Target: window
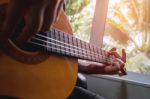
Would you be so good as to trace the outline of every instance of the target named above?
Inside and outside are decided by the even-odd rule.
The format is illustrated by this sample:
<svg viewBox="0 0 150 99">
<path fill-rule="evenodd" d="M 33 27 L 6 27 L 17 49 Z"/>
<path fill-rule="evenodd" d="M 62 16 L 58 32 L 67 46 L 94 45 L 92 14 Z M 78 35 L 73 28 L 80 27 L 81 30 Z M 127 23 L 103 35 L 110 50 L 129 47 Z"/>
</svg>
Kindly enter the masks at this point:
<svg viewBox="0 0 150 99">
<path fill-rule="evenodd" d="M 104 48 L 107 49 L 108 49 L 114 46 L 120 49 L 121 51 L 121 48 L 125 48 L 127 52 L 127 61 L 126 66 L 127 70 L 135 72 L 146 73 L 146 74 L 149 73 L 150 75 L 150 1 L 148 0 L 109 0 L 109 5 L 106 24 L 105 30 L 104 43 Z"/>
<path fill-rule="evenodd" d="M 94 13 L 95 5 L 96 0 L 66 0 L 66 13 L 69 17 L 69 19 L 71 23 L 74 34 L 77 38 L 81 38 L 80 39 L 88 42 L 90 38 L 91 26 L 92 21 Z"/>
<path fill-rule="evenodd" d="M 118 48 L 118 50 L 120 53 L 122 48 L 125 48 L 127 52 L 127 60 L 126 67 L 128 71 L 139 72 L 139 73 L 150 74 L 150 0 L 109 0 L 109 4 L 107 17 L 105 29 L 105 34 L 103 40 L 103 49 L 108 50 L 114 47 Z M 96 0 L 67 0 L 67 6 L 66 4 L 67 11 L 66 11 L 68 15 L 74 31 L 75 32 L 75 36 L 83 40 L 88 41 L 89 41 L 89 37 L 91 30 L 91 24 L 94 12 L 94 8 Z"/>
</svg>

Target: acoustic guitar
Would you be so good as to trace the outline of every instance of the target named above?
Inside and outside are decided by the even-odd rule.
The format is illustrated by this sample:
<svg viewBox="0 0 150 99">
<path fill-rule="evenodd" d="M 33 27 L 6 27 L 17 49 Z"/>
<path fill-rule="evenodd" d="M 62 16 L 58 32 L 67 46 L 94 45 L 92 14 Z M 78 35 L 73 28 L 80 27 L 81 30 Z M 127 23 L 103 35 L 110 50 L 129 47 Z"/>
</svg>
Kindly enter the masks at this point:
<svg viewBox="0 0 150 99">
<path fill-rule="evenodd" d="M 77 59 L 83 59 L 108 64 L 112 64 L 113 59 L 107 56 L 108 52 L 101 49 L 97 47 L 80 40 L 72 36 L 72 30 L 68 20 L 64 12 L 62 10 L 59 20 L 54 24 L 52 29 L 46 32 L 42 33 L 38 33 L 34 36 L 33 36 L 31 40 L 25 44 L 20 46 L 15 41 L 14 37 L 8 39 L 8 43 L 6 48 L 0 50 L 0 96 L 11 96 L 16 97 L 20 99 L 66 99 L 72 91 L 75 85 L 77 76 L 78 68 L 78 63 Z"/>
</svg>

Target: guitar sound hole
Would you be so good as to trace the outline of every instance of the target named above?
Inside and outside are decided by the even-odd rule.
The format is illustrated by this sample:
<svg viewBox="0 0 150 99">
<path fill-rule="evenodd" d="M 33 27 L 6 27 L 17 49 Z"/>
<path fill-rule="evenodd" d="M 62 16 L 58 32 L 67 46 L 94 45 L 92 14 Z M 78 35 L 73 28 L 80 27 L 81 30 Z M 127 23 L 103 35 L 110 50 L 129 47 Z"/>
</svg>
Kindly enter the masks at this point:
<svg viewBox="0 0 150 99">
<path fill-rule="evenodd" d="M 16 40 L 15 39 L 11 39 L 11 40 L 15 45 L 17 47 L 22 50 L 29 52 L 31 52 L 42 51 L 42 50 L 39 46 L 31 44 L 31 43 L 18 44 Z"/>
<path fill-rule="evenodd" d="M 25 43 L 21 45 L 18 44 L 17 46 L 23 50 L 30 52 L 35 52 L 40 50 L 41 49 L 37 46 L 29 43 Z"/>
<path fill-rule="evenodd" d="M 29 43 L 20 44 L 19 45 L 15 39 L 19 36 L 19 33 L 21 33 L 25 25 L 25 19 L 23 19 L 25 18 L 21 19 L 20 23 L 18 24 L 17 28 L 13 34 L 11 38 L 13 39 L 11 39 L 16 46 L 21 49 L 26 51 L 33 52 L 38 51 L 41 49 L 37 46 Z"/>
</svg>

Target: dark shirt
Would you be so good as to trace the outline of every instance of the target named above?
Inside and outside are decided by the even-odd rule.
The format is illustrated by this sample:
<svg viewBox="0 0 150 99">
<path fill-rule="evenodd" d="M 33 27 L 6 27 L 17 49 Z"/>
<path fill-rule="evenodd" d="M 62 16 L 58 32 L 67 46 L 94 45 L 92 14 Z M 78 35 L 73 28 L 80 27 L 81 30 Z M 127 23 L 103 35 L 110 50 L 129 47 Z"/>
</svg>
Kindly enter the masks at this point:
<svg viewBox="0 0 150 99">
<path fill-rule="evenodd" d="M 68 99 L 106 99 L 103 97 L 99 96 L 99 95 L 92 92 L 88 90 L 78 86 L 76 86 L 73 91 L 71 95 L 70 95 Z"/>
</svg>

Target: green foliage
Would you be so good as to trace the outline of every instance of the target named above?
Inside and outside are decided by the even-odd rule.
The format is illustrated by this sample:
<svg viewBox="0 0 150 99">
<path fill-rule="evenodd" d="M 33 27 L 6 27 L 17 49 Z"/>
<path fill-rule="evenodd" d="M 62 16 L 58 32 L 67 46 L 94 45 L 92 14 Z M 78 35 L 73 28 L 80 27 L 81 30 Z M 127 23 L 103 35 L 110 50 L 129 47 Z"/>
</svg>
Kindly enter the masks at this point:
<svg viewBox="0 0 150 99">
<path fill-rule="evenodd" d="M 126 64 L 126 68 L 129 70 L 131 70 L 135 72 L 140 72 L 144 74 L 148 74 L 150 71 L 150 60 L 145 53 L 140 53 L 136 54 L 133 58 L 132 56 L 130 59 L 129 58 Z"/>
<path fill-rule="evenodd" d="M 110 48 L 111 45 L 120 49 L 124 46 L 126 49 L 128 56 L 126 65 L 128 70 L 133 71 L 144 73 L 150 73 L 150 32 L 150 28 L 148 24 L 150 24 L 150 0 L 122 0 L 124 1 L 119 0 L 116 2 L 110 1 L 110 5 L 109 5 L 107 22 L 112 25 L 111 28 L 105 28 L 109 30 L 105 31 L 105 35 L 104 40 L 105 48 Z M 125 42 L 123 41 L 126 41 L 126 45 L 124 45 Z M 108 39 L 110 40 L 105 40 Z M 111 38 L 110 36 L 111 34 Z"/>
<path fill-rule="evenodd" d="M 83 40 L 86 40 L 86 42 L 89 38 L 90 29 L 91 25 L 91 20 L 92 20 L 90 11 L 87 10 L 89 9 L 87 9 L 90 3 L 90 0 L 67 0 L 66 5 L 66 13 L 69 17 L 72 27 L 73 31 L 77 37 Z"/>
<path fill-rule="evenodd" d="M 86 6 L 90 3 L 90 0 L 66 0 L 66 14 L 70 16 L 73 16 L 78 13 Z"/>
<path fill-rule="evenodd" d="M 145 73 L 150 73 L 150 22 L 150 0 L 110 0 L 109 3 L 107 22 L 105 29 L 105 35 L 103 41 L 103 48 L 107 50 L 112 49 L 110 48 L 115 47 L 121 51 L 122 48 L 125 48 L 127 52 L 127 61 L 126 65 L 128 70 L 133 71 Z M 94 10 L 94 6 L 90 8 L 91 2 L 92 4 L 94 0 L 67 0 L 66 3 L 66 12 L 69 17 L 75 36 L 83 40 L 88 41 L 90 36 L 92 19 Z"/>
</svg>

